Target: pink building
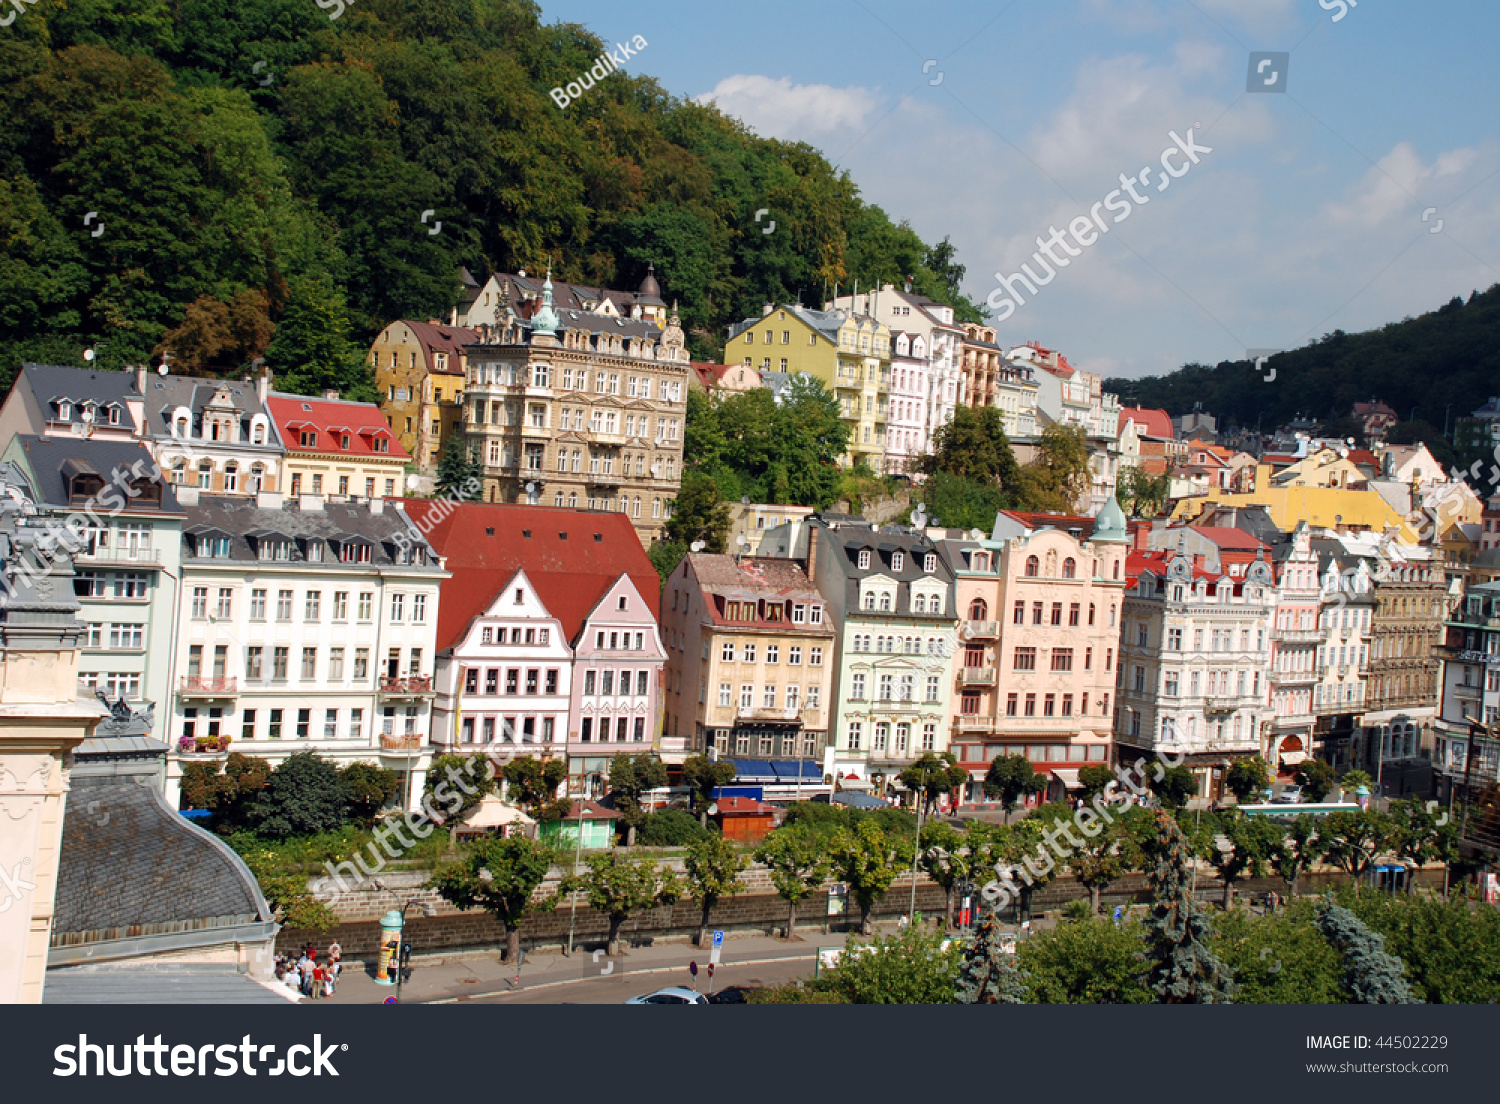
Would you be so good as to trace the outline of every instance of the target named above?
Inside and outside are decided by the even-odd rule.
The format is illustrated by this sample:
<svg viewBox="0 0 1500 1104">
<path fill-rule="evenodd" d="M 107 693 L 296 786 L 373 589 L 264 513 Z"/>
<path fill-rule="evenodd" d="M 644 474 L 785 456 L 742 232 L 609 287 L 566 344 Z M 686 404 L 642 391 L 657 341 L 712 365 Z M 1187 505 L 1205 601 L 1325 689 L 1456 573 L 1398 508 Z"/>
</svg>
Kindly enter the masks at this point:
<svg viewBox="0 0 1500 1104">
<path fill-rule="evenodd" d="M 1305 523 L 1299 523 L 1289 543 L 1276 548 L 1274 565 L 1277 579 L 1276 602 L 1273 624 L 1269 676 L 1272 709 L 1263 741 L 1263 754 L 1273 768 L 1289 772 L 1312 753 L 1315 716 L 1314 688 L 1322 676 L 1316 656 L 1327 632 L 1320 626 L 1321 583 L 1318 557 L 1311 545 L 1311 534 Z"/>
<path fill-rule="evenodd" d="M 971 775 L 965 801 L 984 801 L 982 783 L 991 762 L 999 756 L 1024 754 L 1038 772 L 1052 775 L 1044 800 L 1059 800 L 1078 787 L 1078 771 L 1085 765 L 1110 763 L 1112 711 L 1127 541 L 1126 520 L 1117 503 L 1111 498 L 1097 518 L 1068 518 L 1010 535 L 1021 523 L 1009 514 L 998 519 L 993 541 L 944 541 L 940 545 L 956 576 L 960 639 L 955 666 L 957 710 L 950 747 Z"/>
</svg>

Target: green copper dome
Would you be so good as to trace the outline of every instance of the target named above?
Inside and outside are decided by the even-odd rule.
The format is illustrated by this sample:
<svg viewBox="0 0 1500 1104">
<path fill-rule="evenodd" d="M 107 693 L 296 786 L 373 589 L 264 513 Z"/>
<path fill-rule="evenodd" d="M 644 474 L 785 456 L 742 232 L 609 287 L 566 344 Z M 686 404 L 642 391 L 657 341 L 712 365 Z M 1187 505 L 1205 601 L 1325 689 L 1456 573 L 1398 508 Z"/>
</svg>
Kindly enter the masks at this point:
<svg viewBox="0 0 1500 1104">
<path fill-rule="evenodd" d="M 1126 517 L 1116 498 L 1112 496 L 1096 516 L 1091 540 L 1096 543 L 1125 543 L 1128 539 Z"/>
<path fill-rule="evenodd" d="M 553 287 L 550 277 L 550 265 L 543 289 L 542 303 L 531 320 L 531 331 L 533 336 L 555 336 L 560 324 L 559 318 L 554 308 Z"/>
</svg>

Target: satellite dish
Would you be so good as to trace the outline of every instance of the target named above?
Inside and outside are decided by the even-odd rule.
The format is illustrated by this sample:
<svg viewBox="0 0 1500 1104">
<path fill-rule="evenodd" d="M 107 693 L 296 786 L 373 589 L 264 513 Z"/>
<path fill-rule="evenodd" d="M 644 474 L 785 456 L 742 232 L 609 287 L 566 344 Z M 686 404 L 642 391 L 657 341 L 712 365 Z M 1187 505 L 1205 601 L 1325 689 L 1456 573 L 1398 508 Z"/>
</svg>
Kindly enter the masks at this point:
<svg viewBox="0 0 1500 1104">
<path fill-rule="evenodd" d="M 703 550 L 706 546 L 706 542 L 699 540 L 691 543 L 690 547 L 690 551 L 695 553 Z"/>
<path fill-rule="evenodd" d="M 91 362 L 96 358 L 96 351 L 92 347 L 83 351 L 83 357 L 86 361 Z"/>
<path fill-rule="evenodd" d="M 742 496 L 741 503 L 743 505 L 750 505 L 750 499 L 748 495 Z"/>
<path fill-rule="evenodd" d="M 743 547 L 747 545 L 748 541 L 744 535 L 741 535 L 736 538 L 736 542 L 738 546 Z"/>
<path fill-rule="evenodd" d="M 527 495 L 534 494 L 536 488 L 536 483 L 534 482 L 528 482 L 526 486 Z"/>
<path fill-rule="evenodd" d="M 710 816 L 717 815 L 719 811 L 719 807 L 717 802 L 715 802 L 710 804 L 707 811 Z"/>
<path fill-rule="evenodd" d="M 166 376 L 168 373 L 168 367 L 165 362 L 158 367 L 157 371 L 160 376 Z"/>
</svg>

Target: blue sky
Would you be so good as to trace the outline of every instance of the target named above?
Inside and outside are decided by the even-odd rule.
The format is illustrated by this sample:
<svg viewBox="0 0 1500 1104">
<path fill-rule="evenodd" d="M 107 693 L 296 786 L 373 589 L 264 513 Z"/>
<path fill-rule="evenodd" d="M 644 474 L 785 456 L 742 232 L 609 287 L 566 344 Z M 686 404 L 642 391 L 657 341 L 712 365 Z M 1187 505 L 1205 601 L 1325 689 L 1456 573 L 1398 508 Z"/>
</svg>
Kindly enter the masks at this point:
<svg viewBox="0 0 1500 1104">
<path fill-rule="evenodd" d="M 1132 376 L 1172 370 L 1183 362 L 1240 359 L 1248 348 L 1294 348 L 1338 327 L 1354 332 L 1434 309 L 1453 297 L 1500 282 L 1500 142 L 1496 141 L 1500 4 L 1489 0 L 876 0 L 624 5 L 597 0 L 543 0 L 544 19 L 580 23 L 612 42 L 640 34 L 650 45 L 628 64 L 676 95 L 710 99 L 766 136 L 808 141 L 849 171 L 865 197 L 933 242 L 949 234 L 968 268 L 966 290 L 981 302 L 1036 252 L 1036 239 L 1088 210 L 1144 165 L 1156 171 L 1172 130 L 1213 151 L 1075 258 L 999 327 L 1003 344 L 1040 340 L 1089 370 Z M 1250 50 L 1290 52 L 1285 93 L 1246 94 Z"/>
</svg>

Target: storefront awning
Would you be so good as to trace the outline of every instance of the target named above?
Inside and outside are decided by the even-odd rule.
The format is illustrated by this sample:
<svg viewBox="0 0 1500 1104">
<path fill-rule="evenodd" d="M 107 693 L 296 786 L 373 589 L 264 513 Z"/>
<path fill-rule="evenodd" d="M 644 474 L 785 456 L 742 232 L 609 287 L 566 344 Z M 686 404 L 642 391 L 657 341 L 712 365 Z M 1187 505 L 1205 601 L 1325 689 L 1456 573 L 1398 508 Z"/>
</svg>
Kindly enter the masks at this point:
<svg viewBox="0 0 1500 1104">
<path fill-rule="evenodd" d="M 1281 753 L 1280 758 L 1281 762 L 1287 766 L 1296 766 L 1308 758 L 1307 752 L 1300 751 L 1289 751 Z"/>
<path fill-rule="evenodd" d="M 1079 769 L 1062 768 L 1053 770 L 1052 774 L 1069 790 L 1081 789 L 1079 779 Z"/>
<path fill-rule="evenodd" d="M 742 760 L 736 759 L 731 761 L 736 769 L 735 784 L 774 784 L 778 781 L 778 777 L 772 766 L 771 762 L 766 760 Z"/>
<path fill-rule="evenodd" d="M 823 775 L 819 764 L 810 760 L 792 761 L 771 761 L 770 765 L 779 781 L 793 783 L 800 781 L 804 783 L 812 782 L 821 784 Z"/>
</svg>

